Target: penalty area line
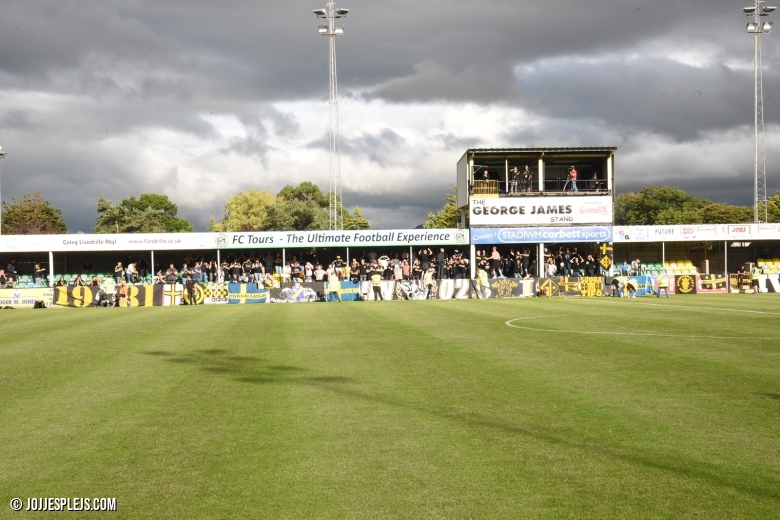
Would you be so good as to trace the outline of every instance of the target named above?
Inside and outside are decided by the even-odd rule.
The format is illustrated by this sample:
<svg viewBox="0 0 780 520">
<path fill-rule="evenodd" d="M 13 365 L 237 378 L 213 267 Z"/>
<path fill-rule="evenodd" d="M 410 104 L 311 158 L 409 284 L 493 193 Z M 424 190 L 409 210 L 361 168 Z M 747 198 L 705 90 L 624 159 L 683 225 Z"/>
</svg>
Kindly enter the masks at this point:
<svg viewBox="0 0 780 520">
<path fill-rule="evenodd" d="M 689 339 L 730 339 L 739 340 L 743 339 L 754 340 L 776 340 L 779 338 L 773 337 L 751 337 L 729 336 L 693 335 L 646 333 L 618 332 L 619 331 L 591 331 L 569 330 L 553 330 L 517 325 L 512 322 L 541 318 L 549 318 L 552 316 L 535 316 L 512 319 L 505 322 L 505 325 L 514 328 L 538 332 L 565 334 L 606 335 L 625 336 L 656 337 L 684 338 Z"/>
</svg>

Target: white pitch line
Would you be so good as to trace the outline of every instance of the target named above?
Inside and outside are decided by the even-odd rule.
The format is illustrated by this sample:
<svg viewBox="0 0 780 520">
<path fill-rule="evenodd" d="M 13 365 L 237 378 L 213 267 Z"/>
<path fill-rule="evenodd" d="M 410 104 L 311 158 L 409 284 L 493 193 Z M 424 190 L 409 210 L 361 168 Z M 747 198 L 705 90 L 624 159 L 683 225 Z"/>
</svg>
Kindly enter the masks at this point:
<svg viewBox="0 0 780 520">
<path fill-rule="evenodd" d="M 673 308 L 694 310 L 701 311 L 712 311 L 735 312 L 758 314 L 762 314 L 780 316 L 780 313 L 774 312 L 759 311 L 740 309 L 730 309 L 724 308 L 704 307 L 700 306 L 696 307 L 692 306 L 668 305 L 656 303 L 636 302 L 626 305 L 638 305 L 653 306 L 667 308 Z M 583 298 L 582 301 L 587 301 L 590 303 L 604 303 L 610 305 L 618 305 L 622 303 L 617 301 Z"/>
<path fill-rule="evenodd" d="M 545 316 L 538 316 L 519 318 L 506 321 L 505 325 L 514 328 L 538 332 L 568 334 L 607 335 L 630 336 L 657 337 L 690 338 L 699 339 L 739 339 L 762 340 L 778 340 L 778 337 L 750 337 L 728 336 L 683 335 L 667 334 L 645 333 L 618 332 L 610 331 L 551 330 L 515 325 L 511 322 L 542 318 L 551 318 L 550 314 Z"/>
</svg>

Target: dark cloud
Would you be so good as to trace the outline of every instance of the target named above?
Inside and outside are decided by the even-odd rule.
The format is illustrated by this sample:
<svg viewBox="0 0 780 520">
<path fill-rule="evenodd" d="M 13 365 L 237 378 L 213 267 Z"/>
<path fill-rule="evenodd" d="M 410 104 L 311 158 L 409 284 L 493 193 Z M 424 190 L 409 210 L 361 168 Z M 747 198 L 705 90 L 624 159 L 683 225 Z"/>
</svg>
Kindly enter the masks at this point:
<svg viewBox="0 0 780 520">
<path fill-rule="evenodd" d="M 443 195 L 454 180 L 454 163 L 468 147 L 618 145 L 620 185 L 635 189 L 644 183 L 671 182 L 716 200 L 743 201 L 752 198 L 750 137 L 752 117 L 752 39 L 745 33 L 741 5 L 729 0 L 666 2 L 647 0 L 566 0 L 555 3 L 519 3 L 506 0 L 433 0 L 413 5 L 399 0 L 351 4 L 344 35 L 338 41 L 340 93 L 354 110 L 340 144 L 346 161 L 370 167 L 372 178 L 401 178 L 390 186 L 365 184 L 359 189 L 345 188 L 345 201 L 365 207 L 367 216 L 377 222 L 416 225 L 443 203 Z M 88 230 L 94 222 L 94 204 L 99 193 L 115 200 L 150 190 L 167 193 L 202 230 L 211 214 L 219 215 L 223 194 L 256 187 L 274 191 L 306 172 L 316 172 L 320 185 L 327 170 L 327 40 L 317 35 L 317 20 L 310 12 L 325 1 L 285 2 L 170 0 L 123 2 L 116 0 L 5 0 L 0 21 L 0 143 L 10 154 L 3 162 L 3 193 L 7 198 L 37 189 L 63 209 L 72 229 Z M 778 36 L 764 38 L 767 137 L 770 191 L 779 188 L 772 166 L 780 159 L 776 143 L 780 103 L 774 94 L 780 75 L 771 65 L 780 52 Z M 425 167 L 425 182 L 403 180 L 422 158 L 434 155 L 441 165 Z M 414 116 L 432 107 L 463 108 L 463 117 Z M 383 119 L 392 111 L 404 110 L 408 118 Z"/>
</svg>

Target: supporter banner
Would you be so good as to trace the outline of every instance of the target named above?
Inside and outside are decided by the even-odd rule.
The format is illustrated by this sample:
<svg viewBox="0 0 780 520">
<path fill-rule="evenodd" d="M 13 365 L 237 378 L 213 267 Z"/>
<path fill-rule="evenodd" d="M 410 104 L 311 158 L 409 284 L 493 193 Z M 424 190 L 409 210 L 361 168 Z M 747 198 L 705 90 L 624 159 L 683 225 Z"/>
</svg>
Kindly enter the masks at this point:
<svg viewBox="0 0 780 520">
<path fill-rule="evenodd" d="M 443 280 L 439 280 L 436 289 L 436 293 L 437 298 L 446 300 L 453 299 L 469 299 L 474 297 L 475 284 L 472 280 L 466 279 L 445 279 Z M 523 291 L 523 286 L 514 292 Z"/>
<path fill-rule="evenodd" d="M 153 286 L 154 302 L 154 306 L 170 306 L 181 305 L 183 294 L 183 285 L 178 283 L 176 284 L 162 284 Z"/>
<path fill-rule="evenodd" d="M 657 280 L 651 276 L 632 276 L 628 277 L 622 276 L 608 277 L 605 280 L 604 296 L 617 296 L 617 289 L 613 282 L 616 281 L 622 286 L 623 297 L 628 297 L 631 290 L 635 292 L 637 296 L 647 296 L 655 294 Z M 674 292 L 670 289 L 670 293 Z"/>
<path fill-rule="evenodd" d="M 609 224 L 613 223 L 612 198 L 608 196 L 549 196 L 545 197 L 470 198 L 470 224 L 480 226 L 546 225 L 553 224 Z"/>
<path fill-rule="evenodd" d="M 127 287 L 126 306 L 133 307 L 154 306 L 154 285 L 143 285 L 141 286 L 131 285 Z"/>
<path fill-rule="evenodd" d="M 228 304 L 228 289 L 227 284 L 210 282 L 205 284 L 196 284 L 194 290 L 195 303 L 198 305 L 205 304 Z M 181 298 L 184 303 L 190 304 L 190 297 L 182 284 L 182 293 Z"/>
<path fill-rule="evenodd" d="M 36 301 L 42 301 L 48 307 L 53 305 L 54 297 L 54 292 L 52 288 L 35 288 L 31 289 L 0 289 L 0 307 L 4 307 L 9 306 L 15 308 L 33 308 Z"/>
<path fill-rule="evenodd" d="M 696 294 L 697 290 L 696 275 L 676 275 L 674 278 L 675 293 L 684 295 L 689 294 Z"/>
<path fill-rule="evenodd" d="M 540 279 L 538 283 L 539 292 L 540 296 L 552 297 L 556 297 L 560 296 L 560 288 L 557 282 L 557 278 L 549 277 Z"/>
<path fill-rule="evenodd" d="M 360 282 L 354 282 L 347 280 L 341 281 L 341 290 L 340 292 L 342 301 L 354 301 L 360 299 Z"/>
<path fill-rule="evenodd" d="M 63 287 L 54 287 L 53 292 L 53 303 L 62 306 L 82 308 L 87 307 L 91 307 L 96 305 L 96 297 L 100 287 L 86 286 L 67 286 Z"/>
<path fill-rule="evenodd" d="M 776 293 L 780 293 L 780 274 L 775 274 L 763 275 L 763 274 L 759 276 L 759 287 L 762 292 Z"/>
<path fill-rule="evenodd" d="M 600 297 L 606 295 L 605 286 L 605 281 L 604 277 L 582 277 L 579 279 L 580 285 L 580 295 L 583 297 Z"/>
<path fill-rule="evenodd" d="M 380 281 L 380 288 L 381 298 L 388 300 L 398 299 L 395 293 L 395 286 L 396 282 L 392 281 Z M 360 282 L 360 292 L 364 300 L 369 301 L 379 300 L 379 297 L 375 298 L 375 295 L 372 282 L 370 280 L 365 282 Z M 425 295 L 421 298 L 419 297 L 409 298 L 412 299 L 426 299 L 429 289 L 425 288 L 420 290 Z"/>
<path fill-rule="evenodd" d="M 273 288 L 269 289 L 270 297 L 270 302 L 277 303 L 300 303 L 320 301 L 325 293 L 326 285 L 324 282 L 307 282 L 305 283 L 284 283 L 278 288 Z M 338 300 L 334 292 L 333 299 Z"/>
<path fill-rule="evenodd" d="M 485 297 L 492 298 L 526 298 L 535 296 L 535 280 L 528 280 L 509 278 L 495 278 L 490 280 L 490 293 Z"/>
<path fill-rule="evenodd" d="M 34 252 L 123 251 L 237 249 L 336 247 L 382 246 L 409 246 L 426 245 L 435 246 L 468 245 L 468 231 L 459 229 L 427 229 L 397 230 L 313 231 L 222 233 L 170 233 L 148 234 L 89 234 L 67 235 L 3 235 L 0 239 L 0 252 Z"/>
<path fill-rule="evenodd" d="M 227 283 L 227 304 L 248 304 L 267 303 L 269 300 L 269 290 L 258 286 L 256 283 Z"/>
<path fill-rule="evenodd" d="M 697 293 L 727 293 L 729 289 L 727 285 L 728 281 L 726 277 L 722 275 L 717 275 L 712 274 L 708 275 L 700 275 L 696 277 L 697 285 Z"/>
<path fill-rule="evenodd" d="M 560 227 L 538 228 L 489 228 L 471 229 L 471 243 L 475 245 L 485 245 L 527 243 L 573 243 L 596 242 L 608 242 L 612 240 L 612 232 L 611 227 L 605 226 L 603 227 Z"/>
</svg>

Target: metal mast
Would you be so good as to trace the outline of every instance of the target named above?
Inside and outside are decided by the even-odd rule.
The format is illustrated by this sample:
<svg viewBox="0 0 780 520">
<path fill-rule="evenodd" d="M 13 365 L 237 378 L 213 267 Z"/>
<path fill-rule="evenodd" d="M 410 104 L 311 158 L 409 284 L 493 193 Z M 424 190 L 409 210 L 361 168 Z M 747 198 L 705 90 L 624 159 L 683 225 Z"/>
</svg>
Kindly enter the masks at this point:
<svg viewBox="0 0 780 520">
<path fill-rule="evenodd" d="M 0 198 L 0 234 L 2 234 L 2 230 L 1 228 L 2 224 L 1 219 L 2 221 L 2 217 L 1 196 Z M 0 147 L 0 159 L 4 158 L 7 155 L 5 151 L 2 150 L 2 147 Z"/>
<path fill-rule="evenodd" d="M 318 9 L 313 11 L 318 17 L 327 20 L 328 24 L 319 26 L 319 34 L 329 37 L 329 63 L 330 103 L 329 170 L 329 230 L 343 230 L 343 212 L 341 182 L 338 101 L 338 90 L 336 56 L 336 36 L 344 33 L 344 27 L 335 25 L 336 19 L 345 17 L 349 11 L 348 9 L 336 9 L 334 0 L 328 0 L 325 9 Z"/>
<path fill-rule="evenodd" d="M 752 17 L 755 21 L 747 23 L 747 32 L 754 34 L 754 131 L 755 149 L 754 172 L 754 223 L 767 222 L 768 210 L 766 190 L 766 168 L 765 159 L 763 94 L 761 52 L 761 34 L 767 34 L 772 31 L 773 22 L 761 22 L 760 17 L 764 17 L 775 11 L 777 7 L 762 6 L 766 0 L 754 0 L 754 5 L 742 9 L 747 16 Z"/>
</svg>

